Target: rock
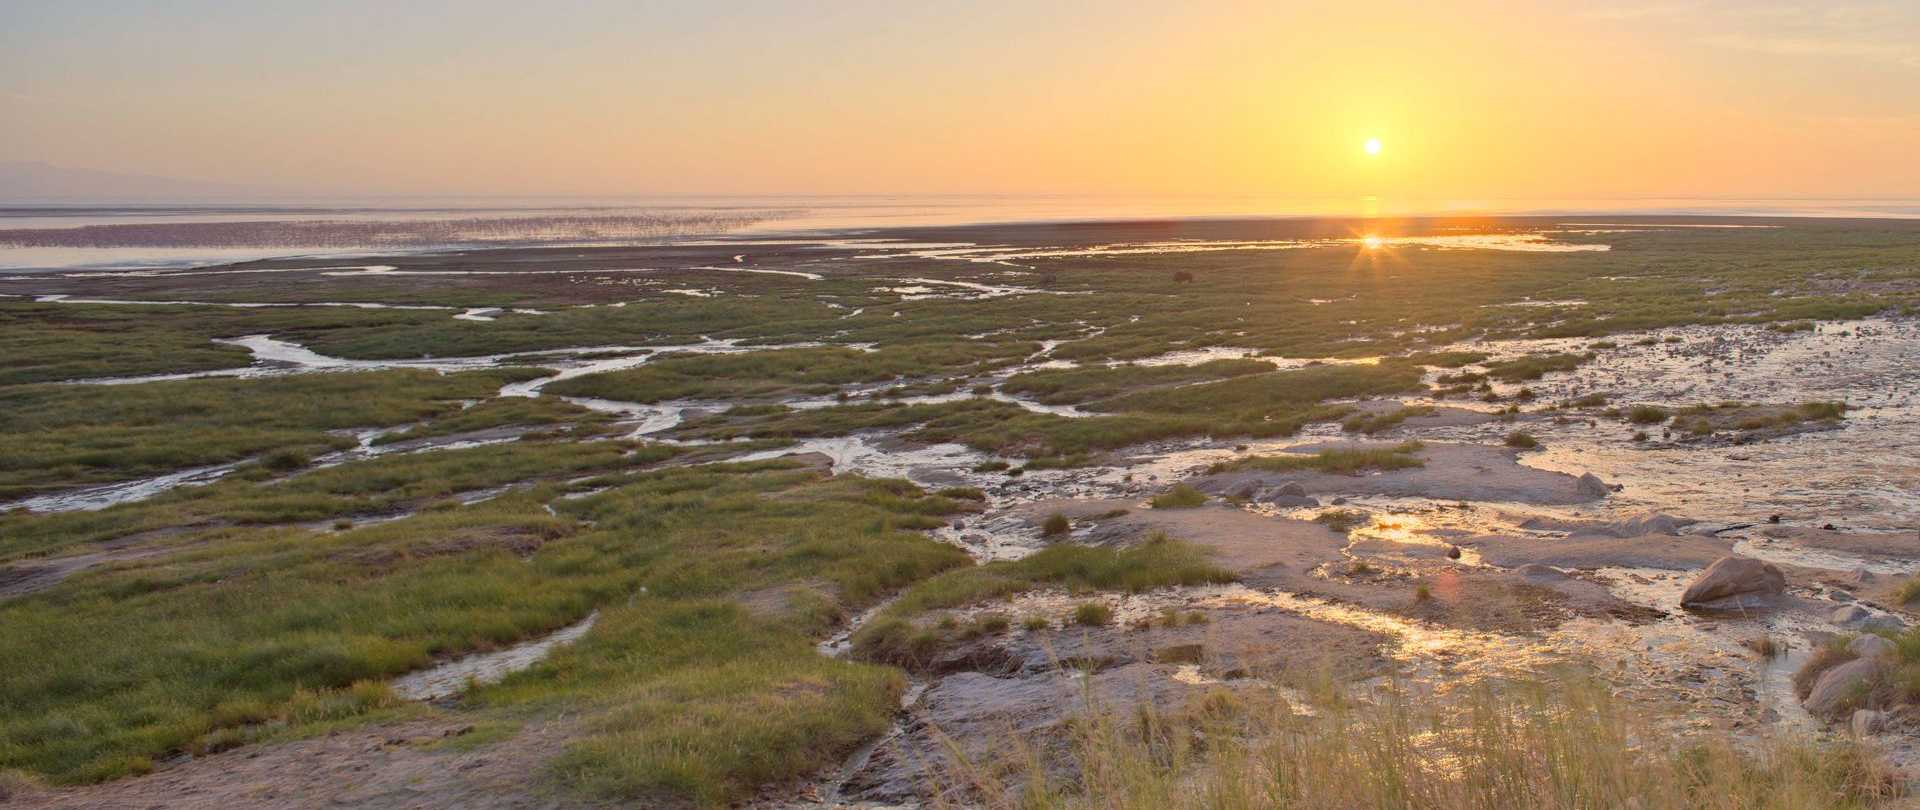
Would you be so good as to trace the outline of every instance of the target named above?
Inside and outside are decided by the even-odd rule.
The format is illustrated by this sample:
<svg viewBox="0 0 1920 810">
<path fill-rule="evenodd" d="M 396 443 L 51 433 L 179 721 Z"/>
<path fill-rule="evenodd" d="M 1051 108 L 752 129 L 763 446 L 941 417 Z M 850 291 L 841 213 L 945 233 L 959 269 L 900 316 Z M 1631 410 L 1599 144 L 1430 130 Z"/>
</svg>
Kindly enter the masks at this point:
<svg viewBox="0 0 1920 810">
<path fill-rule="evenodd" d="M 1544 582 L 1565 580 L 1570 578 L 1567 574 L 1553 567 L 1535 563 L 1520 565 L 1514 572 L 1529 580 Z"/>
<path fill-rule="evenodd" d="M 1897 653 L 1897 647 L 1893 641 L 1878 635 L 1867 634 L 1854 638 L 1847 646 L 1847 651 L 1859 658 L 1868 659 L 1878 659 L 1891 661 Z"/>
<path fill-rule="evenodd" d="M 1781 524 L 1782 516 L 1778 514 L 1771 514 L 1769 517 L 1767 522 L 1771 524 Z"/>
<path fill-rule="evenodd" d="M 1332 505 L 1344 505 L 1349 502 L 1347 498 L 1343 497 L 1335 497 L 1331 502 Z"/>
<path fill-rule="evenodd" d="M 1829 669 L 1816 680 L 1803 705 L 1813 715 L 1831 721 L 1839 719 L 1864 699 L 1873 681 L 1881 672 L 1884 662 L 1875 658 L 1859 658 Z"/>
<path fill-rule="evenodd" d="M 1770 607 L 1785 594 L 1785 576 L 1777 567 L 1756 559 L 1726 555 L 1713 563 L 1682 593 L 1681 606 L 1697 609 L 1748 609 Z"/>
<path fill-rule="evenodd" d="M 1872 631 L 1891 631 L 1896 632 L 1905 630 L 1907 626 L 1905 621 L 1893 615 L 1876 613 L 1861 625 L 1860 629 Z"/>
<path fill-rule="evenodd" d="M 1850 724 L 1852 733 L 1857 737 L 1865 737 L 1877 733 L 1885 727 L 1886 721 L 1886 716 L 1884 712 L 1865 709 L 1860 709 L 1853 713 Z"/>
<path fill-rule="evenodd" d="M 1299 482 L 1286 482 L 1276 489 L 1274 494 L 1278 495 L 1300 497 L 1304 497 L 1309 494 Z"/>
<path fill-rule="evenodd" d="M 1851 581 L 1857 584 L 1866 584 L 1876 581 L 1876 576 L 1871 572 L 1865 568 L 1861 568 L 1852 573 Z"/>
<path fill-rule="evenodd" d="M 1458 546 L 1449 544 L 1447 547 L 1447 558 L 1457 560 L 1462 557 L 1462 551 Z"/>
<path fill-rule="evenodd" d="M 1592 473 L 1585 473 L 1578 479 L 1577 490 L 1581 495 L 1597 498 L 1605 497 L 1613 491 L 1608 485 Z"/>
<path fill-rule="evenodd" d="M 1618 522 L 1614 527 L 1620 537 L 1631 537 L 1655 534 L 1670 535 L 1679 535 L 1682 528 L 1692 525 L 1696 521 L 1659 513 L 1653 513 L 1640 518 Z"/>
<path fill-rule="evenodd" d="M 1262 502 L 1272 505 L 1285 508 L 1305 508 L 1316 507 L 1320 505 L 1317 499 L 1305 496 L 1297 496 L 1275 493 L 1262 498 Z"/>
<path fill-rule="evenodd" d="M 1844 605 L 1833 610 L 1829 615 L 1829 619 L 1835 624 L 1845 627 L 1852 627 L 1863 622 L 1872 616 L 1871 612 L 1857 605 Z"/>
<path fill-rule="evenodd" d="M 1230 496 L 1245 500 L 1250 500 L 1254 499 L 1258 492 L 1256 487 L 1250 483 L 1234 491 Z"/>
<path fill-rule="evenodd" d="M 1832 622 L 1844 628 L 1858 630 L 1884 630 L 1897 631 L 1905 628 L 1905 622 L 1894 616 L 1870 611 L 1857 605 L 1847 605 L 1836 609 L 1828 616 Z"/>
</svg>

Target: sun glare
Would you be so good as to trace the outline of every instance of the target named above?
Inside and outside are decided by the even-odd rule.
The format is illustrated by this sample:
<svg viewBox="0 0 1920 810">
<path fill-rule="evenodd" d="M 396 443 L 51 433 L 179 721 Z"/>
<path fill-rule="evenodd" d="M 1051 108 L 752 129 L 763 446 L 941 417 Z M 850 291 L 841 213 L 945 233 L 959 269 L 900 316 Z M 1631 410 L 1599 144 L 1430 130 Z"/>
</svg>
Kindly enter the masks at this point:
<svg viewBox="0 0 1920 810">
<path fill-rule="evenodd" d="M 1369 250 L 1374 250 L 1380 248 L 1383 243 L 1382 239 L 1378 236 L 1374 235 L 1367 235 L 1362 240 L 1364 247 Z"/>
<path fill-rule="evenodd" d="M 1363 147 L 1366 153 L 1370 155 L 1377 155 L 1381 153 L 1382 149 L 1382 142 L 1377 138 L 1369 138 L 1364 143 Z"/>
</svg>

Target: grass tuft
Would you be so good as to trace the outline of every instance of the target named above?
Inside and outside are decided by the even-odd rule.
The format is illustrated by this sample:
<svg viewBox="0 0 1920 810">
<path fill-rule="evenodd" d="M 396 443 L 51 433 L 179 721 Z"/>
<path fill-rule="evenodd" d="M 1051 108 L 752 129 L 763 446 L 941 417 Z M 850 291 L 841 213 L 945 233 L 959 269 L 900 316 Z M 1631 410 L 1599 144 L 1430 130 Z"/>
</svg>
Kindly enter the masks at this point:
<svg viewBox="0 0 1920 810">
<path fill-rule="evenodd" d="M 1209 497 L 1190 485 L 1182 483 L 1176 485 L 1150 500 L 1150 504 L 1157 509 L 1178 509 L 1199 507 L 1207 503 Z"/>
<path fill-rule="evenodd" d="M 1425 447 L 1419 441 L 1407 441 L 1390 447 L 1346 448 L 1331 448 L 1311 455 L 1291 454 L 1264 456 L 1251 456 L 1213 465 L 1208 472 L 1217 473 L 1244 470 L 1275 471 L 1311 471 L 1351 475 L 1370 470 L 1386 471 L 1424 466 L 1425 461 L 1414 455 Z"/>
<path fill-rule="evenodd" d="M 1072 616 L 1073 623 L 1084 626 L 1099 626 L 1111 623 L 1113 616 L 1111 608 L 1101 602 L 1084 602 L 1076 606 Z"/>
</svg>

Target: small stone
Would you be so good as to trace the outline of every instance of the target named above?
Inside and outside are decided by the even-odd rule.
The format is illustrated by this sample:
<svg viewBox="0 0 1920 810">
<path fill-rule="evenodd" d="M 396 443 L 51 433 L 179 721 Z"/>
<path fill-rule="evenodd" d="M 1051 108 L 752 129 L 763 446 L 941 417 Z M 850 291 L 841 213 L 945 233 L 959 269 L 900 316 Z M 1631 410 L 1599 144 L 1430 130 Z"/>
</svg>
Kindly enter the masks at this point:
<svg viewBox="0 0 1920 810">
<path fill-rule="evenodd" d="M 1291 481 L 1281 485 L 1275 490 L 1275 494 L 1298 497 L 1304 497 L 1309 494 L 1300 483 Z"/>
<path fill-rule="evenodd" d="M 1458 546 L 1452 545 L 1447 546 L 1447 558 L 1457 560 L 1462 557 L 1462 551 Z"/>
<path fill-rule="evenodd" d="M 1853 713 L 1850 724 L 1852 733 L 1857 737 L 1865 737 L 1876 733 L 1883 729 L 1885 725 L 1886 717 L 1884 712 L 1865 709 L 1860 709 Z"/>
<path fill-rule="evenodd" d="M 1829 619 L 1835 624 L 1848 627 L 1861 623 L 1871 617 L 1872 613 L 1857 605 L 1843 605 L 1830 612 Z"/>
</svg>

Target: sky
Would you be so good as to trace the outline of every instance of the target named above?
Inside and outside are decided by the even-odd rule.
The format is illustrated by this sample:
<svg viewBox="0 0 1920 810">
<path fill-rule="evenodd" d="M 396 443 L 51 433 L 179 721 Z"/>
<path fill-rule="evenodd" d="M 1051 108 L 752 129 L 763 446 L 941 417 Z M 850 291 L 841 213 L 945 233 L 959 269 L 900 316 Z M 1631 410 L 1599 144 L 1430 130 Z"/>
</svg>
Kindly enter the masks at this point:
<svg viewBox="0 0 1920 810">
<path fill-rule="evenodd" d="M 537 195 L 890 193 L 1235 195 L 1449 199 L 1693 197 L 1920 198 L 1920 3 L 1912 0 L 1530 2 L 1000 2 L 469 0 L 286 2 L 279 0 L 0 0 L 0 159 L 316 193 Z"/>
</svg>

